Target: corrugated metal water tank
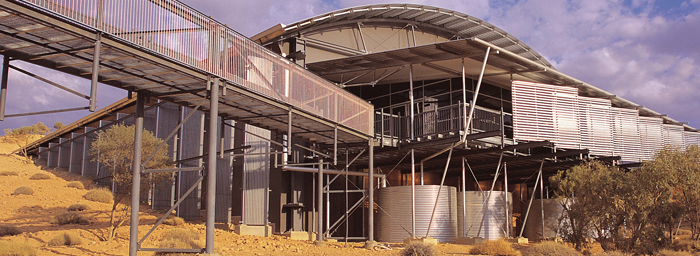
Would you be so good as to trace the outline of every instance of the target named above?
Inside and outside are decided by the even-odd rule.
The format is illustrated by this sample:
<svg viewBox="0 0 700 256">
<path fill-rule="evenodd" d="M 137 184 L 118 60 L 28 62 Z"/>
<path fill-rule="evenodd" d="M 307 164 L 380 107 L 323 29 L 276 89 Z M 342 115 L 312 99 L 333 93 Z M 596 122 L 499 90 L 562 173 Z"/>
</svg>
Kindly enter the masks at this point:
<svg viewBox="0 0 700 256">
<path fill-rule="evenodd" d="M 532 203 L 532 207 L 529 213 L 527 221 L 522 235 L 530 240 L 538 240 L 542 238 L 542 214 L 541 210 L 542 208 L 542 203 L 544 207 L 544 218 L 545 222 L 544 227 L 544 237 L 553 237 L 558 236 L 557 232 L 557 228 L 559 225 L 559 219 L 563 213 L 563 208 L 560 199 L 534 199 Z M 523 202 L 521 209 L 527 210 L 529 200 L 528 202 Z M 524 219 L 525 213 L 522 214 Z"/>
<path fill-rule="evenodd" d="M 489 199 L 489 191 L 466 191 L 466 221 L 463 221 L 462 216 L 463 212 L 462 207 L 463 207 L 462 192 L 457 193 L 458 232 L 462 238 L 466 232 L 466 237 L 479 237 L 491 240 L 503 238 L 506 236 L 506 230 L 507 226 L 506 221 L 511 218 L 513 209 L 512 204 L 512 193 L 507 193 L 503 191 L 493 191 Z M 506 217 L 506 209 L 505 205 L 506 195 L 508 198 L 508 217 Z M 487 208 L 483 207 L 484 202 L 487 202 Z"/>
<path fill-rule="evenodd" d="M 411 224 L 411 216 L 412 212 L 411 203 L 411 186 L 396 186 L 394 187 L 381 188 L 377 192 L 378 197 L 377 204 L 381 207 L 377 215 L 377 240 L 381 242 L 403 242 L 404 239 L 410 237 L 409 233 L 412 229 Z M 457 216 L 456 187 L 443 186 L 439 198 L 429 236 L 434 238 L 441 242 L 454 242 L 457 234 Z M 416 204 L 416 237 L 425 237 L 440 185 L 421 185 L 415 186 Z"/>
</svg>

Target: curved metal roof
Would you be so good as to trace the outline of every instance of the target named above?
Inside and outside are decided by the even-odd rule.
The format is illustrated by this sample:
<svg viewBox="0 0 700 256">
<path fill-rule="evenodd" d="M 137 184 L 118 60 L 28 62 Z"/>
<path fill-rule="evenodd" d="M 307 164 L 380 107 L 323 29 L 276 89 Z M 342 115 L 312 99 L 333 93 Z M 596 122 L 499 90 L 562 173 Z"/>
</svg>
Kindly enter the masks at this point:
<svg viewBox="0 0 700 256">
<path fill-rule="evenodd" d="M 345 23 L 368 22 L 399 23 L 403 26 L 407 24 L 414 24 L 424 31 L 429 30 L 452 39 L 460 39 L 476 37 L 552 69 L 555 69 L 545 58 L 524 43 L 505 31 L 483 20 L 455 11 L 431 6 L 412 4 L 382 4 L 378 5 L 370 5 L 347 8 L 327 13 L 293 23 L 284 27 L 285 34 L 303 33 L 330 27 Z"/>
</svg>

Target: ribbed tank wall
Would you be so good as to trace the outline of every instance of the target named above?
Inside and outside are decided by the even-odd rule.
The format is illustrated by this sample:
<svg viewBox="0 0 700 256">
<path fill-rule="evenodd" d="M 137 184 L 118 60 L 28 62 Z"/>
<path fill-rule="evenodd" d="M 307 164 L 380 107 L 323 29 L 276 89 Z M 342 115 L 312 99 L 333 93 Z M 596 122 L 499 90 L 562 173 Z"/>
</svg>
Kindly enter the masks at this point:
<svg viewBox="0 0 700 256">
<path fill-rule="evenodd" d="M 506 237 L 506 228 L 509 226 L 505 223 L 512 215 L 513 210 L 512 201 L 512 193 L 507 193 L 503 191 L 493 191 L 489 199 L 489 191 L 466 191 L 466 221 L 463 221 L 463 205 L 462 192 L 457 193 L 457 198 L 458 232 L 460 238 L 464 236 L 460 234 L 466 234 L 466 237 L 480 237 L 491 240 L 502 238 Z M 506 209 L 505 205 L 506 195 L 508 198 L 508 217 L 506 217 Z M 482 205 L 487 201 L 486 208 Z"/>
<path fill-rule="evenodd" d="M 559 219 L 564 211 L 559 199 L 535 199 L 532 203 L 531 209 L 529 212 L 528 218 L 524 229 L 523 236 L 531 240 L 538 240 L 542 238 L 542 203 L 544 206 L 544 237 L 553 237 L 557 236 L 557 228 L 559 223 Z M 529 202 L 523 202 L 522 209 L 527 209 L 527 204 Z M 525 213 L 521 214 L 524 218 Z"/>
<path fill-rule="evenodd" d="M 411 186 L 396 186 L 392 187 L 382 188 L 377 191 L 377 203 L 382 209 L 378 211 L 377 218 L 377 240 L 383 242 L 403 242 L 404 239 L 410 237 L 411 225 Z M 434 238 L 441 242 L 454 242 L 457 234 L 457 216 L 456 187 L 443 186 L 439 196 L 438 202 L 433 219 L 429 236 Z M 416 237 L 422 237 L 426 235 L 430 221 L 432 212 L 438 195 L 439 185 L 426 185 L 422 186 L 415 186 L 416 214 Z"/>
</svg>

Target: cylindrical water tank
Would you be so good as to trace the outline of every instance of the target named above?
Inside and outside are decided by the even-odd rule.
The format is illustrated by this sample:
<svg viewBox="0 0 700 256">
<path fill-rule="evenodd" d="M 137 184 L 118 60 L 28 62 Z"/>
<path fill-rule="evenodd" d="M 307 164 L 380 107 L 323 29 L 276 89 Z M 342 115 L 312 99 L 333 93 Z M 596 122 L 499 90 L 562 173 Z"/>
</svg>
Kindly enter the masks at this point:
<svg viewBox="0 0 700 256">
<path fill-rule="evenodd" d="M 503 191 L 493 191 L 489 197 L 489 191 L 466 191 L 466 218 L 463 222 L 463 198 L 462 200 L 463 192 L 459 192 L 457 197 L 458 231 L 459 237 L 479 237 L 491 240 L 499 239 L 506 237 L 506 231 L 508 226 L 512 224 L 511 218 L 513 209 L 512 204 L 512 193 L 507 193 Z M 506 218 L 506 208 L 505 204 L 506 196 L 508 197 L 508 215 Z M 485 207 L 483 202 L 487 202 Z"/>
<path fill-rule="evenodd" d="M 560 236 L 557 231 L 559 226 L 559 219 L 563 213 L 563 208 L 560 199 L 534 199 L 524 228 L 523 236 L 531 240 L 538 240 L 542 238 L 542 203 L 544 206 L 544 217 L 545 221 L 544 226 L 544 237 L 553 237 Z M 529 200 L 523 202 L 521 208 L 524 212 L 520 215 L 524 218 L 528 207 Z"/>
<path fill-rule="evenodd" d="M 454 242 L 457 234 L 457 214 L 456 187 L 443 186 L 438 199 L 439 185 L 415 185 L 415 191 L 416 213 L 416 232 L 415 237 L 424 237 L 426 235 L 435 203 L 437 198 L 437 205 L 430 231 L 429 236 L 436 239 L 440 242 Z M 378 198 L 377 203 L 379 207 L 377 217 L 377 240 L 381 242 L 403 242 L 404 239 L 410 237 L 410 233 L 412 229 L 412 225 L 411 217 L 412 213 L 411 194 L 411 186 L 395 186 L 393 187 L 382 188 L 377 191 Z"/>
</svg>

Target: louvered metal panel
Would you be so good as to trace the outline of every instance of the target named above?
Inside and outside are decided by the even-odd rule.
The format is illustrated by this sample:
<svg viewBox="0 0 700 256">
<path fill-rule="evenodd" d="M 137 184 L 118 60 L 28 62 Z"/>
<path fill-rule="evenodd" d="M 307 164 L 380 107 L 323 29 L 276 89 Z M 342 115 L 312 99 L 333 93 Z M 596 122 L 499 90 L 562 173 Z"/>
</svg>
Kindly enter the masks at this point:
<svg viewBox="0 0 700 256">
<path fill-rule="evenodd" d="M 670 146 L 678 148 L 683 149 L 685 145 L 684 138 L 684 130 L 683 126 L 679 125 L 669 124 L 663 124 L 663 138 L 664 146 Z"/>
<path fill-rule="evenodd" d="M 204 122 L 204 115 L 197 110 L 181 128 L 180 160 L 203 155 L 203 133 L 202 129 Z M 179 217 L 189 220 L 200 220 L 201 183 L 189 196 L 187 196 L 179 206 L 177 212 Z M 193 171 L 178 172 L 177 190 L 176 194 L 180 197 L 201 177 L 200 172 Z M 202 167 L 202 159 L 198 159 L 191 161 L 183 162 L 179 167 Z M 186 108 L 181 115 L 186 116 L 192 110 Z"/>
<path fill-rule="evenodd" d="M 700 132 L 688 131 L 684 131 L 684 135 L 685 143 L 686 148 L 687 148 L 692 145 L 700 146 Z"/>
<path fill-rule="evenodd" d="M 243 224 L 252 225 L 266 225 L 268 218 L 268 200 L 270 165 L 270 155 L 252 155 L 244 157 L 243 188 L 243 203 L 244 207 L 242 219 Z M 246 133 L 245 138 L 245 145 L 249 145 L 252 147 L 244 151 L 246 153 L 270 153 L 270 143 L 250 134 Z M 269 139 L 271 135 L 270 131 L 250 125 L 246 125 L 246 130 L 255 134 Z"/>
<path fill-rule="evenodd" d="M 640 161 L 641 148 L 640 143 L 639 124 L 638 126 L 639 120 L 638 111 L 633 109 L 616 108 L 611 108 L 613 129 L 614 153 L 615 156 L 621 156 L 621 161 L 630 162 L 635 162 Z"/>
<path fill-rule="evenodd" d="M 576 88 L 566 87 L 520 81 L 513 81 L 512 91 L 513 105 L 514 138 L 517 140 L 536 141 L 547 140 L 554 142 L 558 147 L 567 148 L 573 148 L 577 149 L 581 147 L 581 136 L 579 131 L 578 92 Z"/>
<path fill-rule="evenodd" d="M 222 157 L 224 158 L 217 157 L 217 164 L 216 199 L 216 204 L 215 221 L 223 223 L 231 223 L 232 201 L 232 183 L 233 159 L 230 157 Z M 223 125 L 219 125 L 220 143 L 223 143 L 223 148 L 219 143 L 218 149 L 222 149 L 226 150 L 234 147 L 233 139 L 233 127 Z M 232 125 L 232 120 L 224 121 L 225 122 Z M 220 117 L 218 123 L 221 124 L 222 121 Z"/>
<path fill-rule="evenodd" d="M 83 165 L 82 172 L 82 176 L 96 177 L 98 169 L 99 163 L 96 161 L 92 161 L 93 157 L 89 154 L 92 143 L 97 139 L 97 133 L 90 133 L 85 136 L 84 149 L 84 153 L 82 167 Z M 95 129 L 91 127 L 85 127 L 85 133 L 89 132 Z"/>
<path fill-rule="evenodd" d="M 613 155 L 612 128 L 610 113 L 611 104 L 610 100 L 604 99 L 584 97 L 579 96 L 579 109 L 581 140 L 582 148 L 589 149 L 590 154 L 608 156 Z"/>
<path fill-rule="evenodd" d="M 73 140 L 70 143 L 70 155 L 69 172 L 78 174 L 82 174 L 82 167 L 84 152 L 84 137 L 80 136 L 82 134 L 76 133 L 71 134 Z"/>
<path fill-rule="evenodd" d="M 180 120 L 180 107 L 172 103 L 166 103 L 157 107 L 156 116 L 157 116 L 155 134 L 156 138 L 164 139 L 171 133 L 174 128 L 176 128 Z M 155 185 L 155 188 L 152 195 L 152 209 L 166 209 L 170 208 L 173 202 L 173 181 L 162 181 Z M 172 138 L 167 141 L 168 147 L 168 156 L 173 157 L 174 153 L 173 146 L 175 142 L 175 138 Z"/>
<path fill-rule="evenodd" d="M 653 160 L 655 154 L 659 152 L 663 148 L 662 127 L 663 121 L 661 118 L 651 117 L 639 117 L 639 128 L 641 144 L 641 161 L 648 161 Z"/>
</svg>

